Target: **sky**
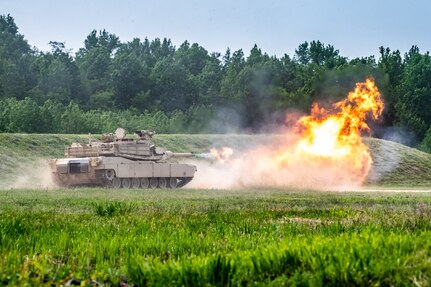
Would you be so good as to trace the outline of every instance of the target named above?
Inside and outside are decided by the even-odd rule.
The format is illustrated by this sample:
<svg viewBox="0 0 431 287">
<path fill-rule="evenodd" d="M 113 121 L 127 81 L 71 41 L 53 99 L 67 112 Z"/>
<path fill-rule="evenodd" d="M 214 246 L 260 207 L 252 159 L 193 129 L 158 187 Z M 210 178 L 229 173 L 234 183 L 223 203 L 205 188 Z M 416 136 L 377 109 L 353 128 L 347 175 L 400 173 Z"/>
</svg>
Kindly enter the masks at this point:
<svg viewBox="0 0 431 287">
<path fill-rule="evenodd" d="M 74 52 L 84 46 L 84 40 L 92 30 L 105 30 L 118 36 L 123 43 L 134 38 L 144 39 L 169 38 L 176 47 L 185 41 L 199 44 L 210 52 L 224 53 L 228 46 L 232 52 L 242 48 L 246 56 L 255 44 L 270 56 L 282 57 L 285 53 L 292 57 L 297 46 L 306 41 L 319 40 L 325 44 L 332 44 L 342 55 L 351 59 L 373 55 L 378 56 L 378 47 L 383 46 L 406 53 L 414 44 L 423 52 L 431 50 L 431 1 L 427 0 L 408 1 L 380 0 L 300 0 L 296 1 L 286 0 L 261 1 L 249 0 L 152 0 L 124 0 L 120 1 L 106 0 L 75 0 L 63 1 L 40 0 L 36 1 L 14 0 L 0 0 L 0 14 L 11 14 L 20 31 L 31 45 L 43 51 L 49 50 L 49 41 L 65 42 L 66 47 Z"/>
</svg>

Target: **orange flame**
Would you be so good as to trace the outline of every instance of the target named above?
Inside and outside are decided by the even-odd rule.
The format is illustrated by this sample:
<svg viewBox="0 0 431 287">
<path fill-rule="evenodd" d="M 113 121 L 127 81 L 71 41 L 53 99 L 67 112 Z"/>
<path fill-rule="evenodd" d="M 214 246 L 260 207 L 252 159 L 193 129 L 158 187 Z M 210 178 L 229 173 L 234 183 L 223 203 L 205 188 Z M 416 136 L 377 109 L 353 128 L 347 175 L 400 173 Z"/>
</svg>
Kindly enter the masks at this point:
<svg viewBox="0 0 431 287">
<path fill-rule="evenodd" d="M 218 161 L 223 162 L 230 159 L 229 158 L 233 155 L 233 149 L 229 147 L 222 147 L 221 151 L 215 148 L 210 149 L 210 153 L 214 160 Z"/>
<path fill-rule="evenodd" d="M 381 99 L 380 94 L 372 79 L 367 79 L 365 82 L 357 83 L 354 91 L 349 93 L 347 99 L 336 103 L 333 106 L 335 113 L 331 113 L 318 105 L 314 104 L 310 115 L 302 117 L 297 123 L 297 127 L 300 132 L 300 136 L 298 140 L 286 150 L 275 156 L 274 160 L 280 168 L 292 168 L 292 164 L 297 164 L 300 162 L 307 164 L 311 164 L 315 167 L 324 169 L 327 168 L 333 168 L 340 169 L 340 180 L 346 179 L 357 182 L 362 182 L 369 172 L 372 162 L 367 146 L 362 142 L 361 135 L 361 131 L 369 131 L 369 127 L 365 121 L 368 115 L 371 115 L 373 119 L 378 119 L 382 112 L 383 108 L 383 103 Z"/>
</svg>

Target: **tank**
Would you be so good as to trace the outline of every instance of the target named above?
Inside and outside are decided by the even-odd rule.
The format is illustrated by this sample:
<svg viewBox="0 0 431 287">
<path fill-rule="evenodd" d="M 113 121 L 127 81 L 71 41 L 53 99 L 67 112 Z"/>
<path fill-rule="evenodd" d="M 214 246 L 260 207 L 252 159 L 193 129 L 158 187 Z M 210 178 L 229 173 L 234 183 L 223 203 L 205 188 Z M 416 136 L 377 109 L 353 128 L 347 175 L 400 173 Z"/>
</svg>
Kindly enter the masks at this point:
<svg viewBox="0 0 431 287">
<path fill-rule="evenodd" d="M 175 162 L 176 158 L 194 157 L 194 153 L 175 153 L 156 146 L 151 139 L 155 132 L 143 130 L 135 131 L 135 138 L 127 138 L 124 129 L 118 128 L 114 134 L 103 134 L 100 141 L 89 140 L 88 144 L 73 143 L 64 150 L 66 158 L 54 159 L 49 160 L 52 175 L 56 183 L 61 186 L 75 186 L 84 185 L 103 186 L 115 188 L 179 188 L 184 186 L 192 180 L 197 169 L 194 165 Z"/>
</svg>

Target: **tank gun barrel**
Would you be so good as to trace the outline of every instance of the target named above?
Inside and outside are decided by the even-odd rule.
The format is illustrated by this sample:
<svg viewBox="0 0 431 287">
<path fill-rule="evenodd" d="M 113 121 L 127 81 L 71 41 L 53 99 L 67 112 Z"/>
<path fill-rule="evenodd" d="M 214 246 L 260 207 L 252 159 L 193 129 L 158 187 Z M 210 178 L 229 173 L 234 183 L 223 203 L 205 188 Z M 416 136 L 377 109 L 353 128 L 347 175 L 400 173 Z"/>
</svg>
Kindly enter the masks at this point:
<svg viewBox="0 0 431 287">
<path fill-rule="evenodd" d="M 195 156 L 195 154 L 190 152 L 191 153 L 187 153 L 187 152 L 185 153 L 172 153 L 173 157 L 191 157 Z"/>
<path fill-rule="evenodd" d="M 170 151 L 166 151 L 165 154 L 165 159 L 176 158 L 182 158 L 195 157 L 196 155 L 196 154 L 192 152 L 176 153 Z"/>
</svg>

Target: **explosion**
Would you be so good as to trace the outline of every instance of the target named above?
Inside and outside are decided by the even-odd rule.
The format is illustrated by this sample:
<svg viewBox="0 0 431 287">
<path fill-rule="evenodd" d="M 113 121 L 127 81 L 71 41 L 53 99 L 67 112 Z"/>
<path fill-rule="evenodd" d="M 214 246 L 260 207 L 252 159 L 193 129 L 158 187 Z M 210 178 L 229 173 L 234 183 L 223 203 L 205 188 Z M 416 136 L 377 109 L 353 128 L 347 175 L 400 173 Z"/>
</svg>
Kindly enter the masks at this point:
<svg viewBox="0 0 431 287">
<path fill-rule="evenodd" d="M 379 118 L 383 110 L 383 103 L 381 100 L 380 94 L 372 79 L 367 79 L 366 82 L 357 83 L 354 91 L 349 93 L 347 99 L 334 104 L 332 113 L 315 103 L 312 108 L 311 115 L 303 117 L 297 122 L 297 128 L 299 131 L 299 137 L 296 142 L 278 155 L 274 159 L 279 168 L 284 169 L 289 168 L 302 162 L 324 169 L 329 168 L 336 169 L 343 168 L 339 172 L 340 180 L 347 180 L 357 182 L 362 182 L 369 172 L 372 162 L 367 146 L 362 142 L 361 131 L 369 132 L 369 127 L 365 121 L 369 114 L 375 120 Z"/>
<path fill-rule="evenodd" d="M 286 139 L 280 143 L 274 143 L 249 150 L 241 155 L 227 161 L 233 153 L 233 149 L 211 150 L 212 155 L 218 165 L 210 167 L 206 172 L 209 176 L 202 180 L 196 179 L 196 186 L 224 188 L 239 186 L 286 186 L 302 188 L 323 189 L 345 189 L 358 187 L 363 183 L 371 167 L 372 159 L 367 147 L 362 141 L 361 133 L 371 131 L 365 120 L 379 118 L 383 110 L 383 103 L 379 92 L 372 79 L 368 79 L 364 82 L 357 83 L 355 89 L 348 94 L 347 98 L 332 105 L 332 109 L 326 109 L 315 103 L 312 108 L 310 115 L 301 117 L 296 123 L 294 128 L 282 137 Z M 214 185 L 209 181 L 214 180 Z"/>
</svg>

